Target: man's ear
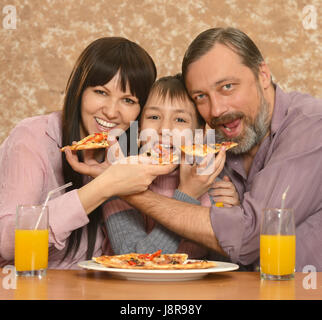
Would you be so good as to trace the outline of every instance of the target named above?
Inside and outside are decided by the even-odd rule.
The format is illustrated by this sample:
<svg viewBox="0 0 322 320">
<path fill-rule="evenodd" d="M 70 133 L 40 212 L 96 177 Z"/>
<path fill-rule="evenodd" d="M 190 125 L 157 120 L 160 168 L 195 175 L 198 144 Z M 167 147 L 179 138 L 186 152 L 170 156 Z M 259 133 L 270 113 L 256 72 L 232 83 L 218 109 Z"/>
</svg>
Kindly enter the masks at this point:
<svg viewBox="0 0 322 320">
<path fill-rule="evenodd" d="M 258 77 L 261 84 L 263 88 L 263 89 L 267 89 L 271 84 L 271 74 L 270 70 L 268 66 L 265 62 L 262 62 L 260 66 L 259 67 Z"/>
</svg>

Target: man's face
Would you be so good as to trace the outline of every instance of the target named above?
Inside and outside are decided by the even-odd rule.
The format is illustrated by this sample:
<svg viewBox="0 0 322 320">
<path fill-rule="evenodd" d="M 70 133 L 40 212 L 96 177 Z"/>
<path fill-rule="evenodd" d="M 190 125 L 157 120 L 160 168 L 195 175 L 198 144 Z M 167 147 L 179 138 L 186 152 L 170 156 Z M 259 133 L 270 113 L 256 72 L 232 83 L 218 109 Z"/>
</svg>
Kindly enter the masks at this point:
<svg viewBox="0 0 322 320">
<path fill-rule="evenodd" d="M 210 127 L 216 130 L 216 142 L 229 141 L 233 141 L 240 144 L 236 147 L 229 150 L 237 154 L 248 152 L 261 141 L 268 131 L 269 127 L 270 107 L 264 96 L 262 85 L 249 68 L 241 63 L 241 59 L 235 52 L 226 46 L 217 43 L 209 52 L 193 63 L 189 66 L 186 76 L 186 85 L 189 93 L 195 102 L 199 111 Z"/>
</svg>

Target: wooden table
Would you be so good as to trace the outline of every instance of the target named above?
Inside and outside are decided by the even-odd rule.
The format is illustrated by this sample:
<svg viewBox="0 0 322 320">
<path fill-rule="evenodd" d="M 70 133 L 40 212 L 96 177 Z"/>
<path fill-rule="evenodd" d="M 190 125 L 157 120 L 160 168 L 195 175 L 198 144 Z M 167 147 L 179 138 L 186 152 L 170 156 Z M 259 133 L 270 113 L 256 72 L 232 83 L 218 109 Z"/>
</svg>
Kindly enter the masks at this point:
<svg viewBox="0 0 322 320">
<path fill-rule="evenodd" d="M 72 300 L 216 300 L 227 299 L 231 300 L 284 299 L 308 299 L 312 300 L 317 299 L 322 300 L 322 272 L 313 274 L 296 273 L 295 279 L 288 281 L 267 281 L 261 280 L 258 272 L 228 272 L 209 275 L 202 279 L 193 281 L 159 282 L 132 281 L 116 279 L 106 272 L 83 270 L 48 270 L 44 279 L 16 277 L 16 289 L 5 289 L 6 275 L 0 268 L 0 278 L 2 285 L 0 289 L 0 300 L 30 300 L 34 299 L 57 300 L 67 299 Z M 316 288 L 306 288 L 316 282 Z M 314 282 L 314 275 L 317 281 Z"/>
</svg>

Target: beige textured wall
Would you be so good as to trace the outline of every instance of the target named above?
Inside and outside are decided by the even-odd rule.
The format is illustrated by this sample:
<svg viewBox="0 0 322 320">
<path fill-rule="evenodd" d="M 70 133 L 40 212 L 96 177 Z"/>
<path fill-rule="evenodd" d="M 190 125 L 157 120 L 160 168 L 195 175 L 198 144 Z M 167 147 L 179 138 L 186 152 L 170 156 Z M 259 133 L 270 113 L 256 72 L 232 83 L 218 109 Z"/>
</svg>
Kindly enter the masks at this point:
<svg viewBox="0 0 322 320">
<path fill-rule="evenodd" d="M 282 0 L 278 1 L 266 0 L 256 1 L 246 0 L 97 0 L 69 1 L 65 0 L 0 0 L 0 87 L 0 144 L 15 124 L 23 118 L 60 109 L 66 83 L 74 63 L 79 54 L 90 42 L 99 37 L 117 35 L 127 37 L 139 43 L 151 54 L 158 68 L 158 76 L 180 72 L 181 61 L 186 48 L 193 38 L 203 30 L 216 26 L 232 26 L 240 28 L 250 35 L 258 45 L 271 68 L 275 80 L 286 90 L 296 90 L 322 97 L 322 0 Z M 8 29 L 14 25 L 8 15 L 7 5 L 12 5 L 16 11 L 16 29 Z M 308 12 L 302 9 L 308 5 Z"/>
</svg>

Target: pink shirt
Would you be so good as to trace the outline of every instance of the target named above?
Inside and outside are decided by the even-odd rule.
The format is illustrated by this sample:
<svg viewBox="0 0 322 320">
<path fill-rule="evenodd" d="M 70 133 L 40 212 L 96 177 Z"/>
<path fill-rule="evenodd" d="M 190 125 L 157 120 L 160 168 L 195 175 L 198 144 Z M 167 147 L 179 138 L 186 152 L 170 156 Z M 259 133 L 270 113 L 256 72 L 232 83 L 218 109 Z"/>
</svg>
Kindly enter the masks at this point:
<svg viewBox="0 0 322 320">
<path fill-rule="evenodd" d="M 0 267 L 5 265 L 14 263 L 14 236 L 16 205 L 21 204 L 43 204 L 49 191 L 64 184 L 62 169 L 61 151 L 60 150 L 62 137 L 61 120 L 61 112 L 55 112 L 48 115 L 34 117 L 23 120 L 12 131 L 9 136 L 3 143 L 0 148 Z M 66 193 L 63 191 L 48 202 L 49 210 L 49 268 L 78 268 L 77 263 L 86 259 L 87 241 L 87 230 L 86 226 L 89 220 L 78 196 L 77 189 Z M 68 257 L 62 262 L 60 261 L 64 254 L 67 240 L 72 231 L 81 227 L 85 227 L 78 251 L 73 258 Z M 102 255 L 102 249 L 105 245 L 104 227 L 102 223 L 97 233 L 94 256 Z"/>
</svg>

